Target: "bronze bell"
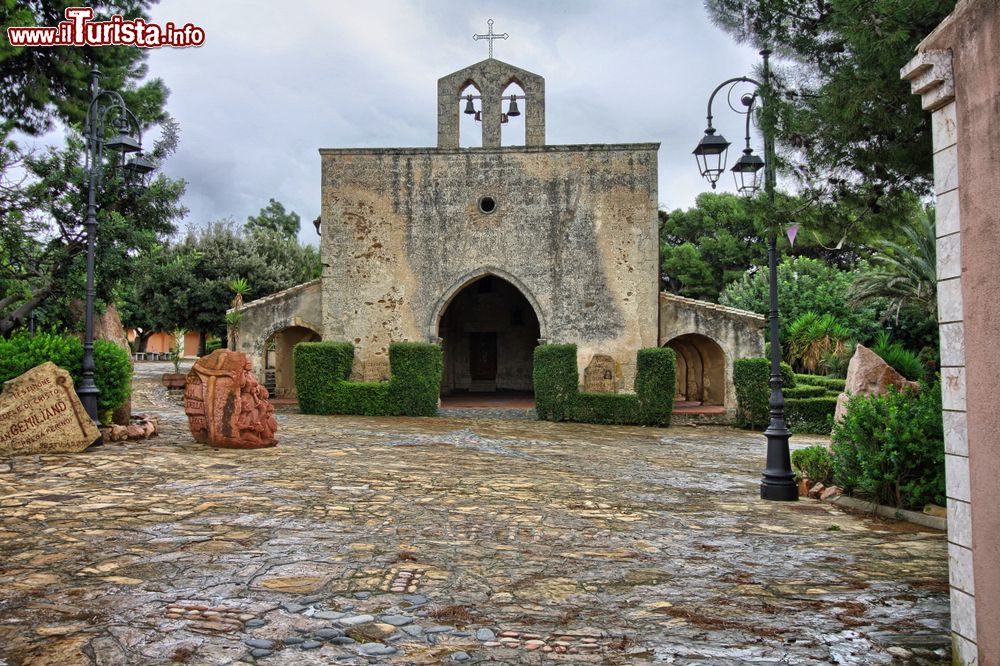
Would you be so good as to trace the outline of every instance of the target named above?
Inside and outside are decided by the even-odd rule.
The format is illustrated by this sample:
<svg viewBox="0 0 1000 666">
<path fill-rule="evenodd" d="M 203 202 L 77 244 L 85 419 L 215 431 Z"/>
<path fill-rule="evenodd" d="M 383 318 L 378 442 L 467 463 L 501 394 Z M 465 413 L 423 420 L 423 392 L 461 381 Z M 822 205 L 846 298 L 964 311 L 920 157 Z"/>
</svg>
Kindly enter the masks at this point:
<svg viewBox="0 0 1000 666">
<path fill-rule="evenodd" d="M 517 99 L 515 95 L 510 95 L 510 102 L 507 114 L 508 117 L 515 117 L 521 115 L 517 105 Z"/>
<path fill-rule="evenodd" d="M 470 94 L 466 96 L 467 103 L 463 113 L 471 115 L 477 114 L 473 104 L 473 96 Z"/>
</svg>

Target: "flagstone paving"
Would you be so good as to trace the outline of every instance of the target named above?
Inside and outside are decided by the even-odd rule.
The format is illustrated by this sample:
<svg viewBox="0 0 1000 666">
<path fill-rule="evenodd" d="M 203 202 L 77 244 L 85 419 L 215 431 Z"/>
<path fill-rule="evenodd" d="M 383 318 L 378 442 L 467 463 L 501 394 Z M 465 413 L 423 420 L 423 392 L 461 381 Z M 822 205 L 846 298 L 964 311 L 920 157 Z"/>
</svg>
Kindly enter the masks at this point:
<svg viewBox="0 0 1000 666">
<path fill-rule="evenodd" d="M 846 513 L 816 500 L 768 504 L 756 498 L 764 447 L 761 435 L 719 428 L 626 428 L 504 420 L 325 417 L 281 413 L 276 449 L 217 450 L 192 442 L 179 404 L 156 385 L 157 364 L 139 364 L 136 409 L 160 414 L 162 435 L 147 441 L 105 445 L 82 453 L 0 459 L 0 664 L 59 664 L 672 663 L 680 664 L 948 662 L 947 552 L 944 534 Z"/>
</svg>

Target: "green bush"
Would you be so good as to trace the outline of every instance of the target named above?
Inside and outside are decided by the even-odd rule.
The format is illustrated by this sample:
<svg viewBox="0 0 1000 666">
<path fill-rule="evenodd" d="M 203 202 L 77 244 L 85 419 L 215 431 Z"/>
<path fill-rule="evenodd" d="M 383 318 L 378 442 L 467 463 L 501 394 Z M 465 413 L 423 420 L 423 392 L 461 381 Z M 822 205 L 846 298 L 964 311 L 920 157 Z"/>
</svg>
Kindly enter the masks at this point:
<svg viewBox="0 0 1000 666">
<path fill-rule="evenodd" d="M 39 332 L 32 336 L 25 332 L 20 332 L 5 340 L 0 337 L 0 382 L 12 379 L 45 362 L 49 361 L 66 370 L 72 375 L 74 382 L 79 382 L 82 370 L 83 345 L 75 336 L 44 332 Z"/>
<path fill-rule="evenodd" d="M 798 383 L 794 388 L 783 389 L 782 393 L 786 399 L 799 398 L 808 398 L 824 396 L 828 394 L 828 389 L 821 386 L 809 385 Z"/>
<path fill-rule="evenodd" d="M 753 428 L 766 426 L 769 422 L 770 380 L 770 360 L 765 358 L 745 358 L 734 361 L 733 377 L 737 399 L 737 424 L 741 427 Z M 781 363 L 782 384 L 783 388 L 792 388 L 796 387 L 795 376 L 789 364 Z"/>
<path fill-rule="evenodd" d="M 796 432 L 822 434 L 829 434 L 832 430 L 835 411 L 838 398 L 834 396 L 826 395 L 821 397 L 799 398 L 785 399 L 785 417 L 789 428 Z"/>
<path fill-rule="evenodd" d="M 791 462 L 794 469 L 798 472 L 800 477 L 806 478 L 813 482 L 828 484 L 832 482 L 833 474 L 833 459 L 827 447 L 822 445 L 815 445 L 791 451 Z"/>
<path fill-rule="evenodd" d="M 534 351 L 533 376 L 536 410 L 539 419 L 553 421 L 571 420 L 579 382 L 577 366 L 576 346 L 569 344 L 547 344 L 537 346 Z"/>
<path fill-rule="evenodd" d="M 667 348 L 642 349 L 637 353 L 636 394 L 580 393 L 578 388 L 577 353 L 575 344 L 536 346 L 534 357 L 534 383 L 537 415 L 542 420 L 608 424 L 635 424 L 669 426 L 672 411 L 676 377 L 674 351 Z"/>
<path fill-rule="evenodd" d="M 215 337 L 211 337 L 206 342 L 205 353 L 207 356 L 218 349 L 222 348 L 223 341 L 219 338 Z"/>
<path fill-rule="evenodd" d="M 924 385 L 916 396 L 912 391 L 899 391 L 891 386 L 887 394 L 879 396 L 855 396 L 850 399 L 845 417 L 833 428 L 834 480 L 849 492 L 857 492 L 878 503 L 919 510 L 927 503 L 945 504 L 945 468 L 940 385 L 930 386 Z"/>
<path fill-rule="evenodd" d="M 442 350 L 439 346 L 423 343 L 392 343 L 389 352 L 392 376 L 389 382 L 348 382 L 353 363 L 354 349 L 350 343 L 338 342 L 297 343 L 293 351 L 296 387 L 300 410 L 304 413 L 328 414 L 432 416 L 436 414 L 443 368 Z"/>
<path fill-rule="evenodd" d="M 100 392 L 98 396 L 98 412 L 112 412 L 120 407 L 128 398 L 131 392 L 132 374 L 133 369 L 129 352 L 108 340 L 96 340 L 94 346 L 95 382 Z"/>
<path fill-rule="evenodd" d="M 302 342 L 293 347 L 293 359 L 296 389 L 300 411 L 311 414 L 325 414 L 336 413 L 336 387 L 339 382 L 346 381 L 350 373 L 353 360 L 353 346 L 348 342 Z"/>
<path fill-rule="evenodd" d="M 637 355 L 637 364 L 635 384 L 635 390 L 638 401 L 638 422 L 644 425 L 665 427 L 670 425 L 676 386 L 676 357 L 673 349 L 664 347 L 656 348 L 640 349 Z"/>
<path fill-rule="evenodd" d="M 572 421 L 586 423 L 621 425 L 640 423 L 640 403 L 638 397 L 633 394 L 595 393 L 578 393 L 575 400 L 575 404 Z"/>
<path fill-rule="evenodd" d="M 796 383 L 796 387 L 802 384 L 813 386 L 821 386 L 836 392 L 839 394 L 844 391 L 846 381 L 840 378 L 806 374 L 795 374 Z"/>
<path fill-rule="evenodd" d="M 443 348 L 438 345 L 423 343 L 392 343 L 389 352 L 392 377 L 388 385 L 387 404 L 389 414 L 411 416 L 434 416 L 437 412 L 443 374 Z"/>
<path fill-rule="evenodd" d="M 75 384 L 79 383 L 82 376 L 83 343 L 74 335 L 45 332 L 39 332 L 32 336 L 26 332 L 21 332 L 5 340 L 0 338 L 0 383 L 12 379 L 49 360 L 69 372 Z M 95 382 L 100 392 L 98 398 L 98 412 L 105 413 L 113 411 L 123 404 L 131 393 L 132 367 L 128 352 L 108 340 L 96 340 L 94 346 Z"/>
</svg>

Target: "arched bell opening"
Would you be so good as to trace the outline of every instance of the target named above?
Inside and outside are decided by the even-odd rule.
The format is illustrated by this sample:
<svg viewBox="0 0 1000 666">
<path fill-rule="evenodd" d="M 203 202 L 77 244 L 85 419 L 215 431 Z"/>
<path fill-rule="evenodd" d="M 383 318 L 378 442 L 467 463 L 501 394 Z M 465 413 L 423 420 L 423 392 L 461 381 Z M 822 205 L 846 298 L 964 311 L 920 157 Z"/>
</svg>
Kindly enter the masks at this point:
<svg viewBox="0 0 1000 666">
<path fill-rule="evenodd" d="M 294 346 L 301 342 L 312 342 L 321 340 L 321 335 L 309 328 L 298 326 L 290 326 L 276 331 L 264 344 L 264 384 L 272 398 L 296 398 L 293 352 Z"/>
<path fill-rule="evenodd" d="M 530 302 L 515 285 L 495 275 L 487 274 L 474 279 L 457 292 L 445 309 L 439 321 L 438 334 L 444 348 L 444 374 L 441 394 L 512 392 L 533 393 L 533 355 L 540 336 L 539 319 Z"/>
<path fill-rule="evenodd" d="M 502 93 L 501 102 L 502 115 L 501 120 L 501 146 L 517 146 L 526 144 L 526 126 L 525 119 L 528 100 L 522 87 L 516 80 L 512 80 Z"/>
<path fill-rule="evenodd" d="M 462 88 L 459 98 L 460 113 L 459 128 L 459 146 L 470 148 L 483 147 L 483 132 L 481 120 L 482 104 L 480 91 L 476 84 L 470 81 Z"/>
<path fill-rule="evenodd" d="M 687 334 L 673 338 L 664 344 L 676 352 L 676 371 L 677 375 L 675 401 L 685 403 L 689 406 L 725 406 L 726 385 L 725 380 L 726 365 L 725 354 L 720 346 L 709 337 L 698 334 Z"/>
</svg>

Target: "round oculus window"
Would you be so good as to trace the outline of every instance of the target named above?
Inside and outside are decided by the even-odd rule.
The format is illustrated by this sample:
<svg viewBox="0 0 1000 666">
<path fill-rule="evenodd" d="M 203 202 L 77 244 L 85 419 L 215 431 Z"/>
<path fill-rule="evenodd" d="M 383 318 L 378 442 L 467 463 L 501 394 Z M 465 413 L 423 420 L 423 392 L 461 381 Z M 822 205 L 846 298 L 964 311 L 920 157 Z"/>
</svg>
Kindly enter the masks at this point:
<svg viewBox="0 0 1000 666">
<path fill-rule="evenodd" d="M 485 196 L 479 199 L 479 210 L 483 213 L 489 214 L 495 211 L 497 206 L 496 202 L 494 198 L 490 196 Z"/>
</svg>

